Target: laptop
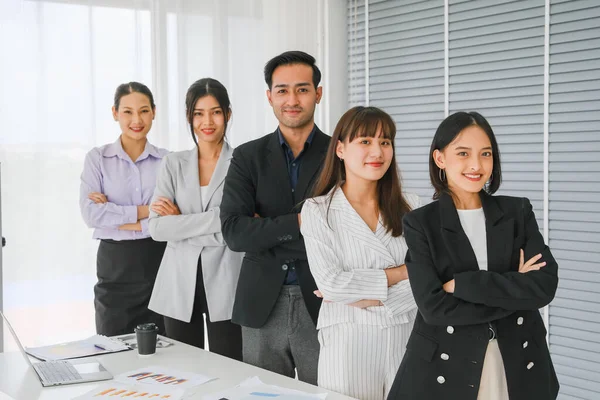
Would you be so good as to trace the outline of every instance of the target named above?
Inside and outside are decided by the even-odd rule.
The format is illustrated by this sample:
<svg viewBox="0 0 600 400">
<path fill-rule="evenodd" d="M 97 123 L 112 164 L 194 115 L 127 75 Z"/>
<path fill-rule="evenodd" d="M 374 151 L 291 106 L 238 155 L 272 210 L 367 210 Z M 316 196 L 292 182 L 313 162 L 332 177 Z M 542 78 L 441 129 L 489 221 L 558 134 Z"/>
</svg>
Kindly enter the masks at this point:
<svg viewBox="0 0 600 400">
<path fill-rule="evenodd" d="M 31 363 L 31 362 L 14 330 L 5 315 L 0 311 L 3 320 L 6 324 L 18 347 L 28 365 L 31 366 L 38 376 L 43 387 L 45 387 L 88 382 L 92 382 L 113 379 L 112 374 L 106 370 L 98 360 L 94 359 L 81 359 L 71 360 L 51 361 Z"/>
</svg>

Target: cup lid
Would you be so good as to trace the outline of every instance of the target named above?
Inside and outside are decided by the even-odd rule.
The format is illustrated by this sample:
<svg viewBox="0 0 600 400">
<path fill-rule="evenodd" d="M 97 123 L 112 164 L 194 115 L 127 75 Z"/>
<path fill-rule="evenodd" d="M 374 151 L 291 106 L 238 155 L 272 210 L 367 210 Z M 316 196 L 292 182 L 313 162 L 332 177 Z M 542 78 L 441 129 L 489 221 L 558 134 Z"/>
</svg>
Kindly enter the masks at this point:
<svg viewBox="0 0 600 400">
<path fill-rule="evenodd" d="M 136 329 L 136 333 L 138 331 L 145 331 L 147 332 L 158 331 L 159 328 L 157 327 L 155 323 L 145 323 L 137 325 Z"/>
</svg>

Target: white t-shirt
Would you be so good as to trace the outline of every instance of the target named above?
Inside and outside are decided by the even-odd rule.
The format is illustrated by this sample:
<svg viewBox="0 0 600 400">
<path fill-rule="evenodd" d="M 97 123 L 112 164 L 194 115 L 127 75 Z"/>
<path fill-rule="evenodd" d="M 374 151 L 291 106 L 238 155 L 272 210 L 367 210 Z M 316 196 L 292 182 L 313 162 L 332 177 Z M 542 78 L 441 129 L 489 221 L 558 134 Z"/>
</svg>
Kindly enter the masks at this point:
<svg viewBox="0 0 600 400">
<path fill-rule="evenodd" d="M 457 210 L 462 227 L 466 234 L 474 251 L 478 264 L 480 270 L 488 270 L 487 249 L 485 219 L 483 208 L 478 209 L 466 210 Z"/>
</svg>

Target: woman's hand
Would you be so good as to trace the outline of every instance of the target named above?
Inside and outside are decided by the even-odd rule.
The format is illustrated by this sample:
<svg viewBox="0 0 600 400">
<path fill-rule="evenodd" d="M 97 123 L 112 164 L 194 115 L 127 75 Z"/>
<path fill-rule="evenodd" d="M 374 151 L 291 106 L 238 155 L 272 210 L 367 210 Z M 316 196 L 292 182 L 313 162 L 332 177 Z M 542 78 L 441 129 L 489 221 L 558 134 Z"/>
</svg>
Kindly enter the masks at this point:
<svg viewBox="0 0 600 400">
<path fill-rule="evenodd" d="M 404 280 L 408 280 L 408 274 L 407 269 L 405 264 L 398 266 L 384 269 L 388 282 L 388 288 Z"/>
<path fill-rule="evenodd" d="M 358 301 L 353 303 L 347 304 L 350 306 L 360 308 L 362 309 L 370 307 L 378 307 L 383 305 L 383 303 L 379 300 L 360 300 Z"/>
<path fill-rule="evenodd" d="M 320 298 L 324 300 L 322 301 L 326 303 L 330 303 L 332 301 L 326 300 L 324 299 L 323 298 L 323 294 L 319 291 L 321 290 L 316 290 L 312 292 L 319 298 Z"/>
<path fill-rule="evenodd" d="M 534 256 L 525 263 L 524 260 L 524 253 L 523 249 L 520 249 L 520 254 L 519 273 L 526 273 L 531 271 L 538 270 L 546 265 L 546 262 L 536 263 L 542 257 L 541 253 Z"/>
<path fill-rule="evenodd" d="M 151 209 L 159 215 L 161 216 L 174 215 L 180 215 L 181 213 L 177 205 L 174 204 L 170 199 L 163 197 L 158 197 L 158 199 L 151 205 Z"/>
<path fill-rule="evenodd" d="M 149 206 L 145 205 L 141 205 L 137 206 L 137 219 L 140 220 L 144 219 L 149 217 Z"/>
<path fill-rule="evenodd" d="M 377 300 L 359 300 L 359 301 L 348 304 L 346 305 L 359 308 L 364 308 L 376 306 L 381 306 L 383 305 L 381 301 Z M 319 298 L 323 298 L 322 294 L 319 290 L 315 290 L 313 293 Z M 330 303 L 331 301 L 323 299 L 324 303 Z"/>
<path fill-rule="evenodd" d="M 119 230 L 134 231 L 142 231 L 141 222 L 139 221 L 135 223 L 130 223 L 124 224 L 118 227 Z"/>
<path fill-rule="evenodd" d="M 519 273 L 526 273 L 534 270 L 538 270 L 546 265 L 547 262 L 535 263 L 540 259 L 542 255 L 538 254 L 533 257 L 524 264 L 524 253 L 522 249 L 520 251 L 520 258 Z M 448 293 L 454 293 L 455 289 L 455 280 L 453 279 L 443 284 L 443 290 Z"/>
<path fill-rule="evenodd" d="M 93 192 L 89 194 L 88 193 L 88 198 L 94 202 L 96 204 L 103 204 L 108 202 L 107 198 L 104 194 L 97 192 Z"/>
</svg>

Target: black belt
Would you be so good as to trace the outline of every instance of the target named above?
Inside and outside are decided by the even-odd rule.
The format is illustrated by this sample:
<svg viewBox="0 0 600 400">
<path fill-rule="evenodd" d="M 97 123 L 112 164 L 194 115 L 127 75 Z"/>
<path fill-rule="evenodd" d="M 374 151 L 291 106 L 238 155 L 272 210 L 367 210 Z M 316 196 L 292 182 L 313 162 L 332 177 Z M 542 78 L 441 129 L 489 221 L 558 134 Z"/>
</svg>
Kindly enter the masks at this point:
<svg viewBox="0 0 600 400">
<path fill-rule="evenodd" d="M 497 330 L 495 324 L 494 324 L 491 322 L 488 323 L 489 335 L 489 341 L 491 341 L 495 339 L 497 339 Z"/>
</svg>

